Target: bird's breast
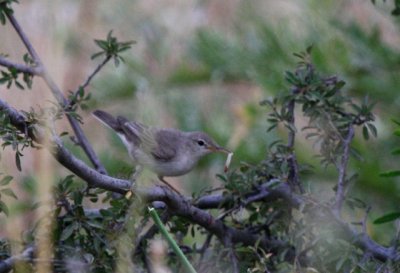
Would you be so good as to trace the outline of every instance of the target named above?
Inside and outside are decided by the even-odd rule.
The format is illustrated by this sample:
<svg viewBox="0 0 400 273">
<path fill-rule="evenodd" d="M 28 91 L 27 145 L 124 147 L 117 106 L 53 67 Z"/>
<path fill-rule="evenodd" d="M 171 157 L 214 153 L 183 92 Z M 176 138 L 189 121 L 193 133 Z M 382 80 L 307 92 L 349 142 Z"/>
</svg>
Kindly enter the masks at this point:
<svg viewBox="0 0 400 273">
<path fill-rule="evenodd" d="M 191 154 L 182 154 L 173 158 L 173 159 L 166 161 L 158 161 L 154 158 L 144 153 L 139 150 L 136 150 L 134 156 L 134 160 L 139 164 L 149 169 L 153 172 L 160 176 L 166 176 L 168 177 L 184 175 L 185 174 L 192 170 L 198 161 L 198 158 L 194 158 Z"/>
</svg>

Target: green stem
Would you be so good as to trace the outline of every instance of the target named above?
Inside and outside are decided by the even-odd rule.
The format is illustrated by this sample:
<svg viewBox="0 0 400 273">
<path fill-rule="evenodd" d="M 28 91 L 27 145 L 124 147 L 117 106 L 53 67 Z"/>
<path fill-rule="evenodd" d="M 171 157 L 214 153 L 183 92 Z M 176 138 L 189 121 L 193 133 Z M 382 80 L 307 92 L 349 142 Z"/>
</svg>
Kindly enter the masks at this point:
<svg viewBox="0 0 400 273">
<path fill-rule="evenodd" d="M 186 268 L 188 272 L 193 273 L 197 273 L 187 258 L 179 247 L 178 245 L 168 232 L 165 227 L 165 226 L 160 219 L 155 209 L 149 207 L 148 210 L 155 223 L 159 228 L 162 234 L 168 242 L 171 247 Z"/>
</svg>

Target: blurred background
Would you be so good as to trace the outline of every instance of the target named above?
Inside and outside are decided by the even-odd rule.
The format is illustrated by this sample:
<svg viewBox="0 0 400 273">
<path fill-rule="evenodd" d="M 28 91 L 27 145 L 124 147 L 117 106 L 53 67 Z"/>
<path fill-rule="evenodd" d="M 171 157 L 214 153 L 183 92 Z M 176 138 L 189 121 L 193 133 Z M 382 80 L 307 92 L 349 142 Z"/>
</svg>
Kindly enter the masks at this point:
<svg viewBox="0 0 400 273">
<path fill-rule="evenodd" d="M 98 75 L 87 90 L 93 95 L 88 110 L 79 112 L 84 118 L 83 129 L 111 175 L 127 178 L 132 172 L 132 165 L 123 145 L 113 133 L 91 117 L 90 112 L 95 109 L 101 109 L 155 126 L 205 131 L 221 144 L 234 151 L 232 168 L 239 168 L 241 161 L 256 165 L 265 155 L 269 144 L 280 138 L 286 138 L 285 131 L 267 132 L 267 109 L 258 105 L 261 100 L 288 91 L 290 87 L 284 80 L 284 72 L 295 68 L 297 59 L 291 53 L 302 51 L 309 45 L 314 45 L 312 56 L 317 70 L 327 75 L 336 75 L 346 81 L 345 89 L 348 95 L 361 99 L 366 95 L 377 104 L 375 109 L 378 138 L 364 141 L 359 131 L 354 145 L 363 157 L 362 161 L 351 160 L 350 174 L 358 172 L 359 178 L 352 187 L 351 195 L 359 198 L 372 206 L 371 220 L 388 211 L 397 210 L 400 191 L 399 180 L 379 177 L 379 173 L 398 167 L 398 159 L 391 152 L 400 142 L 393 134 L 395 126 L 391 119 L 399 119 L 400 53 L 399 19 L 390 14 L 393 7 L 392 1 L 376 1 L 376 6 L 367 0 L 320 1 L 316 0 L 246 1 L 233 0 L 225 1 L 198 0 L 144 1 L 121 0 L 115 1 L 41 1 L 23 1 L 14 7 L 16 16 L 53 77 L 65 93 L 81 85 L 101 60 L 91 60 L 90 56 L 98 51 L 93 39 L 104 39 L 110 30 L 121 41 L 136 40 L 136 44 L 124 54 L 125 62 L 117 67 L 110 63 Z M 307 188 L 322 198 L 330 198 L 337 175 L 333 168 L 321 169 L 312 145 L 301 132 L 296 147 L 299 161 L 313 165 L 315 173 L 302 178 Z M 204 159 L 196 170 L 182 177 L 167 180 L 188 195 L 222 185 L 215 175 L 222 172 L 225 159 L 224 155 L 210 155 Z M 26 150 L 22 159 L 23 172 L 16 171 L 13 151 L 1 151 L 0 171 L 14 176 L 14 186 L 20 195 L 32 200 L 37 187 L 34 176 L 39 164 L 36 151 Z M 9 90 L 0 85 L 0 96 L 16 108 L 27 110 L 50 105 L 54 100 L 41 80 L 35 78 L 32 90 Z M 9 24 L 1 27 L 0 52 L 8 54 L 10 59 L 20 62 L 25 49 Z M 13 206 L 14 213 L 6 222 L 9 229 L 26 221 L 26 209 L 21 198 Z M 369 224 L 370 231 L 375 239 L 387 244 L 395 225 L 391 223 L 380 226 Z M 155 175 L 147 174 L 139 183 L 158 183 Z M 83 153 L 65 138 L 67 144 L 77 156 L 86 160 Z M 54 171 L 60 175 L 70 174 L 54 162 Z M 71 131 L 67 123 L 59 122 L 59 132 Z M 0 225 L 5 225 L 6 219 L 0 216 Z M 361 209 L 355 217 L 362 217 L 363 213 Z M 304 125 L 305 121 L 299 116 L 299 123 Z"/>
</svg>

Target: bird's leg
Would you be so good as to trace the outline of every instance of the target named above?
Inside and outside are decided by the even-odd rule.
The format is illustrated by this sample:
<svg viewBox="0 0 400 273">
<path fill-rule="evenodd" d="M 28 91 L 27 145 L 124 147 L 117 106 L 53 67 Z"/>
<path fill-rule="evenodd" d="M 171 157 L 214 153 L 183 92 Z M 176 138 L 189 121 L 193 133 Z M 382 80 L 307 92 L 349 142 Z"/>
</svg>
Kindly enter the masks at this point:
<svg viewBox="0 0 400 273">
<path fill-rule="evenodd" d="M 182 195 L 181 193 L 170 184 L 166 181 L 164 180 L 163 176 L 158 176 L 159 180 L 164 183 L 171 189 L 177 193 L 177 194 Z"/>
</svg>

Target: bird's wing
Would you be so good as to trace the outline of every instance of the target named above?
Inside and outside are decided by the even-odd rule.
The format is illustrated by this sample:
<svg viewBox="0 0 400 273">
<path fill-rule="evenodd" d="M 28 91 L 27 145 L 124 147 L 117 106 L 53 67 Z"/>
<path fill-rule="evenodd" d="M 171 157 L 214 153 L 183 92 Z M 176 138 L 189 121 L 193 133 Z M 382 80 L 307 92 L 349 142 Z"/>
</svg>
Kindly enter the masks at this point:
<svg viewBox="0 0 400 273">
<path fill-rule="evenodd" d="M 178 132 L 166 129 L 159 130 L 153 130 L 155 137 L 156 145 L 152 147 L 151 153 L 154 158 L 160 161 L 164 161 L 165 162 L 173 160 L 176 156 L 179 148 L 179 134 Z"/>
<path fill-rule="evenodd" d="M 144 132 L 148 130 L 149 128 L 143 124 L 133 121 L 129 121 L 125 118 L 120 116 L 116 118 L 120 124 L 123 131 L 123 133 L 127 141 L 132 142 L 135 146 L 140 147 L 138 146 L 142 145 L 143 140 L 142 134 L 143 136 Z"/>
<path fill-rule="evenodd" d="M 132 142 L 143 151 L 145 152 L 145 154 L 151 155 L 156 159 L 160 161 L 170 161 L 176 156 L 178 147 L 175 143 L 177 143 L 177 135 L 178 135 L 175 131 L 168 129 L 160 129 L 153 127 L 149 127 L 142 124 L 138 122 L 132 122 L 126 121 L 124 122 L 122 117 L 118 117 L 119 120 L 123 125 L 124 134 L 127 140 Z"/>
</svg>

